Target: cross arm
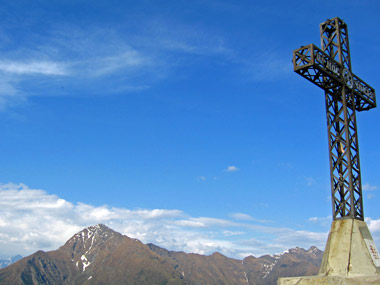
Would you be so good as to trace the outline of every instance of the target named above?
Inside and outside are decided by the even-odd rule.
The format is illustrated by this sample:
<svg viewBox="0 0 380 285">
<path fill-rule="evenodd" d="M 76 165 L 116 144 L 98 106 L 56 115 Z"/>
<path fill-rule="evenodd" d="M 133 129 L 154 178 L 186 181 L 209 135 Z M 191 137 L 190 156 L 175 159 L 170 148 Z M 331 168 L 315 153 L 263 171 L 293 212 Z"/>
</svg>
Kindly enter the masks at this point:
<svg viewBox="0 0 380 285">
<path fill-rule="evenodd" d="M 360 111 L 367 110 L 371 109 L 376 107 L 376 101 L 375 90 L 361 79 L 357 76 L 354 74 L 352 74 L 353 78 L 353 89 L 354 93 L 358 96 L 355 96 L 356 104 L 356 110 Z"/>
<path fill-rule="evenodd" d="M 309 44 L 293 51 L 293 61 L 294 71 L 324 90 L 329 91 L 342 86 L 346 86 L 351 89 L 355 96 L 355 109 L 358 111 L 368 110 L 376 107 L 375 90 L 357 76 L 353 74 L 347 69 L 346 69 L 339 63 L 330 57 L 324 52 L 313 44 Z"/>
</svg>

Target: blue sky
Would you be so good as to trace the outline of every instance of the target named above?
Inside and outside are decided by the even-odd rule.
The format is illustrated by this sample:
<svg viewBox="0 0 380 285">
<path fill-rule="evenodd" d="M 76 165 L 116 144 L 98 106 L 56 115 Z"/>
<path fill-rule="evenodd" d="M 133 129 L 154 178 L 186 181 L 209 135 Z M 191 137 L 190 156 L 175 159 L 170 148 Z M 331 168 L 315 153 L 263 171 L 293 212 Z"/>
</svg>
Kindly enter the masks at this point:
<svg viewBox="0 0 380 285">
<path fill-rule="evenodd" d="M 319 23 L 339 15 L 348 25 L 353 72 L 376 89 L 379 85 L 380 48 L 379 19 L 380 4 L 377 0 L 353 1 L 147 1 L 1 1 L 0 10 L 0 185 L 0 257 L 31 253 L 39 249 L 55 249 L 83 227 L 101 222 L 125 234 L 172 249 L 209 254 L 216 250 L 233 257 L 276 253 L 291 247 L 316 245 L 323 249 L 331 221 L 331 209 L 326 121 L 323 91 L 292 72 L 292 51 L 302 45 L 313 43 L 320 46 Z M 380 180 L 379 110 L 358 113 L 358 121 L 365 215 L 376 242 L 380 243 L 380 213 L 378 209 Z"/>
</svg>

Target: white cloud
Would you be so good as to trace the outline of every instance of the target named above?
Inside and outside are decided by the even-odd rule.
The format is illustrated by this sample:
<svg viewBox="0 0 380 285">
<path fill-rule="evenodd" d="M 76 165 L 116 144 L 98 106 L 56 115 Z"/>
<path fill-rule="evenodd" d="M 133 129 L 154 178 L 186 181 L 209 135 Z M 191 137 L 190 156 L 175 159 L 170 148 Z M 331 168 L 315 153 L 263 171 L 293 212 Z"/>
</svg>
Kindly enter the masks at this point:
<svg viewBox="0 0 380 285">
<path fill-rule="evenodd" d="M 205 181 L 208 179 L 204 176 L 198 176 L 197 179 L 199 181 Z"/>
<path fill-rule="evenodd" d="M 311 217 L 307 220 L 314 223 L 321 223 L 319 222 L 325 223 L 326 221 L 330 221 L 328 222 L 332 221 L 332 216 L 329 216 L 325 217 Z"/>
<path fill-rule="evenodd" d="M 316 180 L 314 178 L 310 177 L 305 177 L 306 185 L 309 187 L 313 186 L 316 182 Z"/>
<path fill-rule="evenodd" d="M 228 237 L 229 236 L 235 236 L 244 234 L 244 232 L 236 231 L 231 231 L 225 230 L 227 231 L 223 231 L 223 234 Z"/>
<path fill-rule="evenodd" d="M 236 220 L 247 221 L 253 221 L 261 223 L 269 223 L 272 221 L 268 220 L 258 219 L 251 216 L 247 214 L 241 213 L 233 213 L 229 215 L 232 218 Z"/>
<path fill-rule="evenodd" d="M 378 187 L 374 185 L 372 185 L 368 183 L 367 183 L 363 185 L 362 188 L 363 191 L 367 192 L 367 198 L 370 199 L 374 198 L 375 197 L 374 192 L 378 190 Z"/>
<path fill-rule="evenodd" d="M 238 220 L 251 220 L 255 219 L 251 216 L 247 214 L 241 213 L 234 213 L 230 214 L 230 216 L 231 217 Z"/>
<path fill-rule="evenodd" d="M 378 248 L 380 248 L 380 219 L 372 219 L 368 217 L 365 220 L 371 233 L 374 240 Z"/>
<path fill-rule="evenodd" d="M 146 244 L 150 242 L 171 250 L 208 254 L 218 251 L 230 257 L 242 258 L 248 255 L 258 255 L 278 253 L 294 246 L 308 247 L 314 245 L 324 248 L 326 233 L 318 233 L 257 225 L 254 217 L 241 213 L 236 213 L 231 215 L 235 220 L 239 218 L 242 222 L 210 217 L 192 217 L 177 209 L 134 209 L 118 208 L 105 205 L 95 206 L 83 203 L 73 203 L 39 189 L 32 189 L 23 184 L 14 184 L 10 183 L 0 185 L 0 246 L 1 259 L 18 254 L 27 255 L 39 250 L 52 250 L 58 248 L 73 235 L 85 227 L 99 223 L 103 223 L 113 229 L 130 237 L 139 239 Z M 375 221 L 371 221 L 370 226 L 377 227 Z"/>
<path fill-rule="evenodd" d="M 364 184 L 362 187 L 363 191 L 374 191 L 378 189 L 378 187 L 370 184 L 368 183 Z"/>
<path fill-rule="evenodd" d="M 375 233 L 380 232 L 380 219 L 375 220 L 370 218 L 367 218 L 365 219 L 371 232 Z"/>
<path fill-rule="evenodd" d="M 224 170 L 227 172 L 235 172 L 239 170 L 240 169 L 235 166 L 229 166 Z"/>
<path fill-rule="evenodd" d="M 327 240 L 328 234 L 328 232 L 323 233 L 317 232 L 303 231 L 285 230 L 281 232 L 281 235 L 275 236 L 277 237 L 273 240 L 277 243 L 283 245 L 281 244 L 286 244 L 291 245 L 288 247 L 297 247 L 295 246 L 307 248 L 309 244 L 314 244 L 318 247 L 322 249 L 324 249 L 325 244 Z"/>
<path fill-rule="evenodd" d="M 330 227 L 332 220 L 332 216 L 330 215 L 331 216 L 321 217 L 310 217 L 308 220 L 310 223 L 316 226 L 319 226 L 326 229 Z"/>
</svg>

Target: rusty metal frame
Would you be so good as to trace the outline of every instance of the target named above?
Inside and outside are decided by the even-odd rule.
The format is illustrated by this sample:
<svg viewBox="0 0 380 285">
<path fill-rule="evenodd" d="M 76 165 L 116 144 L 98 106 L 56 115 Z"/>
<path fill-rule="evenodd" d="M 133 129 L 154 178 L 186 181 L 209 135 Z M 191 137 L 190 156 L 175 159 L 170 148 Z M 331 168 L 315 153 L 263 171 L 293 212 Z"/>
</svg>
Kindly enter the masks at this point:
<svg viewBox="0 0 380 285">
<path fill-rule="evenodd" d="M 346 84 L 342 75 L 344 72 L 344 68 L 340 63 L 333 59 L 320 49 L 313 44 L 302 47 L 293 51 L 293 63 L 294 71 L 313 83 L 324 90 L 328 89 L 332 90 L 338 87 Z M 375 90 L 356 75 L 351 72 L 353 82 L 355 82 L 351 91 L 355 96 L 355 109 L 358 111 L 368 110 L 376 107 L 376 103 Z M 326 66 L 333 66 L 340 72 L 337 74 L 335 73 Z"/>
<path fill-rule="evenodd" d="M 356 75 L 352 73 L 347 25 L 339 18 L 334 18 L 320 24 L 321 49 L 312 44 L 296 49 L 293 53 L 293 63 L 294 71 L 324 90 L 325 96 L 329 149 L 333 220 L 348 218 L 364 220 L 358 139 L 356 117 L 356 111 L 368 110 L 376 107 L 376 101 L 375 90 Z"/>
</svg>

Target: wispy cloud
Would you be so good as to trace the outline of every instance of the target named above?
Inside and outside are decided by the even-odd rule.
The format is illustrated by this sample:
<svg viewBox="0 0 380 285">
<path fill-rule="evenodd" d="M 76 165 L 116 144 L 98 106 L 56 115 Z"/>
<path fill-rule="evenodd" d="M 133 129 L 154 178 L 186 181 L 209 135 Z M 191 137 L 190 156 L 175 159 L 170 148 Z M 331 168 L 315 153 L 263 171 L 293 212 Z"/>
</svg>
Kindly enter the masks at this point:
<svg viewBox="0 0 380 285">
<path fill-rule="evenodd" d="M 102 58 L 91 60 L 93 61 L 88 63 L 91 67 L 88 71 L 92 70 L 92 75 L 96 76 L 100 76 L 114 73 L 120 70 L 127 68 L 135 68 L 147 65 L 148 60 L 145 58 L 135 50 L 129 49 L 119 54 L 106 56 Z"/>
<path fill-rule="evenodd" d="M 185 53 L 197 55 L 215 55 L 222 54 L 224 55 L 229 54 L 233 52 L 226 48 L 221 41 L 219 41 L 212 43 L 207 43 L 203 42 L 202 44 L 191 42 L 191 39 L 164 39 L 158 42 L 161 48 L 170 51 L 180 52 Z"/>
<path fill-rule="evenodd" d="M 43 61 L 22 62 L 10 61 L 0 61 L 0 71 L 8 73 L 13 73 L 21 75 L 30 74 L 53 75 L 68 75 L 68 70 L 63 64 L 55 62 Z"/>
<path fill-rule="evenodd" d="M 194 27 L 189 27 L 178 25 L 169 25 L 163 22 L 156 21 L 148 26 L 141 27 L 125 32 L 95 26 L 89 27 L 67 26 L 58 24 L 37 37 L 39 40 L 25 40 L 18 50 L 0 50 L 1 57 L 0 64 L 0 74 L 12 76 L 12 80 L 3 81 L 0 85 L 0 108 L 5 109 L 33 96 L 45 96 L 50 93 L 59 96 L 69 95 L 73 92 L 80 90 L 82 94 L 97 94 L 101 91 L 105 94 L 136 92 L 148 88 L 159 80 L 163 80 L 183 65 L 194 61 L 194 56 L 200 57 L 211 56 L 223 56 L 223 60 L 229 51 L 225 46 L 222 37 L 212 36 L 204 31 L 200 32 L 194 31 Z M 9 35 L 9 40 L 15 39 L 13 35 Z M 56 87 L 67 86 L 64 90 Z"/>
<path fill-rule="evenodd" d="M 218 251 L 228 256 L 242 258 L 250 254 L 257 256 L 270 253 L 277 253 L 295 246 L 308 247 L 312 245 L 323 247 L 325 242 L 326 233 L 318 233 L 303 231 L 297 231 L 287 228 L 270 227 L 256 224 L 254 217 L 239 212 L 232 215 L 234 220 L 209 217 L 193 217 L 177 209 L 134 209 L 118 208 L 105 205 L 95 206 L 84 203 L 73 203 L 39 189 L 32 189 L 23 184 L 14 184 L 10 183 L 0 185 L 0 245 L 1 257 L 8 257 L 17 254 L 28 255 L 40 249 L 45 250 L 56 249 L 77 232 L 90 225 L 104 223 L 115 230 L 146 243 L 151 242 L 172 250 L 208 254 Z"/>
<path fill-rule="evenodd" d="M 293 165 L 289 162 L 280 162 L 278 164 L 277 162 L 277 166 L 280 168 L 285 169 L 292 169 L 293 167 Z"/>
<path fill-rule="evenodd" d="M 210 31 L 205 27 L 191 25 L 191 26 L 181 23 L 176 22 L 176 23 L 170 21 L 170 19 L 162 20 L 164 19 L 156 20 L 153 19 L 144 23 L 145 35 L 138 37 L 139 42 L 146 47 L 150 47 L 154 46 L 155 49 L 162 50 L 170 52 L 194 55 L 205 56 L 221 55 L 224 57 L 232 57 L 234 53 L 226 44 L 223 36 L 214 31 Z"/>
<path fill-rule="evenodd" d="M 267 51 L 263 53 L 256 55 L 252 60 L 244 62 L 246 66 L 246 72 L 250 75 L 253 80 L 260 81 L 268 81 L 277 80 L 286 76 L 291 73 L 291 62 L 285 58 L 280 55 L 278 51 L 273 50 L 271 51 Z"/>
<path fill-rule="evenodd" d="M 0 78 L 0 111 L 5 111 L 8 107 L 18 103 L 25 100 L 25 96 L 21 95 L 18 89 L 17 88 L 17 80 L 13 79 L 8 76 L 4 76 Z"/>
<path fill-rule="evenodd" d="M 0 63 L 0 111 L 3 111 L 10 107 L 17 105 L 26 101 L 31 94 L 28 92 L 23 90 L 22 84 L 29 81 L 38 84 L 39 78 L 48 78 L 54 82 L 54 77 L 61 77 L 69 75 L 70 72 L 65 64 L 59 62 L 49 61 L 25 60 L 2 60 Z"/>
<path fill-rule="evenodd" d="M 76 36 L 76 32 L 72 30 L 72 34 L 61 31 L 46 36 L 41 46 L 32 46 L 26 42 L 24 46 L 20 47 L 20 51 L 0 51 L 3 59 L 0 63 L 0 74 L 3 78 L 0 84 L 0 110 L 6 110 L 9 106 L 13 106 L 34 96 L 66 96 L 80 89 L 82 94 L 98 94 L 100 89 L 105 94 L 124 92 L 135 92 L 146 88 L 153 81 L 163 74 L 155 75 L 155 66 L 148 54 L 133 48 L 121 39 L 114 39 L 112 33 L 106 35 L 89 30 L 84 40 Z M 61 86 L 67 86 L 63 90 Z M 102 88 L 97 87 L 102 84 Z"/>
</svg>

